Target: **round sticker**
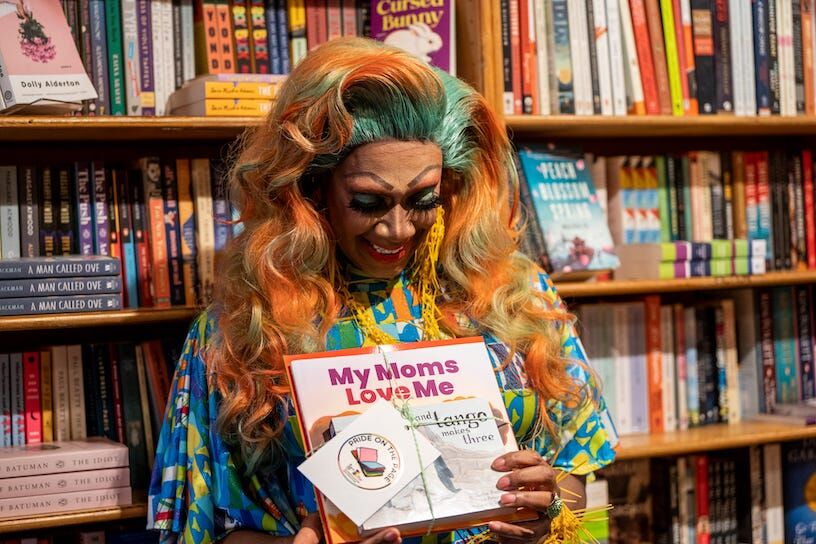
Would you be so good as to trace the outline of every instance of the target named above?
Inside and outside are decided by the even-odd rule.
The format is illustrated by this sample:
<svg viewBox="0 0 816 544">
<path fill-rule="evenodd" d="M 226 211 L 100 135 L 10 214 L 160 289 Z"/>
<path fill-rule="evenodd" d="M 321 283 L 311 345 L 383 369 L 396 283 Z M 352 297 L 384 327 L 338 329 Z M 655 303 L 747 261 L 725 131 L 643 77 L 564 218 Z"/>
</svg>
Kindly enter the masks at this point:
<svg viewBox="0 0 816 544">
<path fill-rule="evenodd" d="M 381 435 L 365 433 L 352 436 L 343 443 L 338 452 L 338 466 L 344 477 L 353 485 L 359 488 L 369 490 L 376 490 L 385 488 L 397 480 L 401 470 L 401 462 L 398 450 L 391 441 Z"/>
</svg>

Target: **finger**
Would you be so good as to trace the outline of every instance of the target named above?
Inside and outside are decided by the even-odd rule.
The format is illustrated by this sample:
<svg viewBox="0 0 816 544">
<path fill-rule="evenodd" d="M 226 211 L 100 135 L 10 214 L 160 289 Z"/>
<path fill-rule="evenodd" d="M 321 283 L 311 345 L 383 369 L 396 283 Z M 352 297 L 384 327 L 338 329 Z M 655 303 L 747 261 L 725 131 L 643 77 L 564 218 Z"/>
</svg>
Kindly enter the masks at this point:
<svg viewBox="0 0 816 544">
<path fill-rule="evenodd" d="M 521 451 L 510 452 L 502 455 L 495 459 L 491 466 L 492 469 L 499 471 L 508 471 L 519 468 L 538 465 L 545 462 L 538 452 L 531 450 L 519 450 Z"/>
<path fill-rule="evenodd" d="M 293 544 L 319 544 L 322 537 L 322 526 L 319 515 L 316 513 L 311 513 L 302 521 L 301 528 L 294 537 Z"/>
<path fill-rule="evenodd" d="M 494 534 L 506 538 L 513 538 L 520 539 L 534 535 L 535 531 L 521 526 L 499 521 L 492 521 L 488 524 L 489 530 Z"/>
<path fill-rule="evenodd" d="M 394 527 L 390 528 L 384 529 L 369 537 L 363 540 L 360 544 L 378 544 L 383 543 L 396 544 L 400 544 L 402 540 L 399 531 Z"/>
<path fill-rule="evenodd" d="M 544 490 L 551 491 L 556 489 L 556 472 L 549 466 L 545 464 L 513 470 L 499 478 L 496 488 L 503 490 L 513 490 L 525 487 L 537 490 Z"/>
<path fill-rule="evenodd" d="M 554 493 L 547 491 L 517 491 L 505 494 L 500 497 L 500 504 L 504 506 L 525 507 L 541 512 L 546 511 L 549 506 L 553 503 L 554 497 Z"/>
</svg>

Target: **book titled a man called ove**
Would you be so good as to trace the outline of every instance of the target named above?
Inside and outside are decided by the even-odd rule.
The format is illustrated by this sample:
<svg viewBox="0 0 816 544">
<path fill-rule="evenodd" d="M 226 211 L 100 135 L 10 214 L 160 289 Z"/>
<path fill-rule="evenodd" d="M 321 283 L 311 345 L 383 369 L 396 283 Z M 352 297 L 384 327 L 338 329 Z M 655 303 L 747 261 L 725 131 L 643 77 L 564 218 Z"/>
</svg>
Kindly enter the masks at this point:
<svg viewBox="0 0 816 544">
<path fill-rule="evenodd" d="M 369 347 L 287 357 L 286 362 L 301 434 L 307 452 L 312 452 L 332 440 L 347 441 L 349 445 L 337 451 L 354 450 L 338 457 L 338 463 L 327 463 L 325 470 L 338 470 L 349 483 L 348 488 L 357 501 L 366 501 L 394 482 L 403 482 L 398 476 L 404 461 L 419 450 L 412 441 L 400 450 L 400 440 L 388 438 L 397 431 L 379 426 L 363 432 L 354 427 L 354 436 L 348 437 L 343 432 L 355 418 L 383 402 L 390 402 L 403 416 L 403 426 L 421 434 L 441 455 L 399 490 L 368 519 L 356 524 L 321 492 L 317 497 L 327 541 L 332 544 L 356 541 L 384 527 L 397 526 L 405 536 L 426 534 L 429 527 L 438 532 L 480 525 L 492 520 L 531 519 L 531 512 L 500 506 L 499 499 L 503 492 L 495 488 L 501 473 L 491 470 L 491 464 L 498 456 L 518 449 L 483 338 L 458 339 Z"/>
<path fill-rule="evenodd" d="M 97 94 L 82 64 L 59 0 L 0 0 L 0 113 L 13 113 L 23 109 L 39 113 L 58 113 L 80 109 L 82 100 L 97 98 Z"/>
</svg>

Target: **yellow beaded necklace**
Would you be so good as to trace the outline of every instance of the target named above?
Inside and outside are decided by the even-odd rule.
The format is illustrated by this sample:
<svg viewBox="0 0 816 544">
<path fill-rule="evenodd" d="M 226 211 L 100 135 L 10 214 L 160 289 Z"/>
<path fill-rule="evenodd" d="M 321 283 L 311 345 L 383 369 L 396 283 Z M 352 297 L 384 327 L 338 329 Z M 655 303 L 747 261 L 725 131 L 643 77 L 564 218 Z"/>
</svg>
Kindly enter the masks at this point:
<svg viewBox="0 0 816 544">
<path fill-rule="evenodd" d="M 437 210 L 437 218 L 422 243 L 417 249 L 413 278 L 418 286 L 418 293 L 422 306 L 422 315 L 425 340 L 441 339 L 441 332 L 439 326 L 439 318 L 441 314 L 436 304 L 436 300 L 439 289 L 439 283 L 436 271 L 441 243 L 444 236 L 444 211 L 440 206 Z M 399 344 L 398 340 L 380 329 L 367 309 L 353 298 L 349 292 L 346 283 L 341 280 L 339 284 L 339 289 L 358 326 L 366 339 L 370 340 L 378 345 Z"/>
</svg>

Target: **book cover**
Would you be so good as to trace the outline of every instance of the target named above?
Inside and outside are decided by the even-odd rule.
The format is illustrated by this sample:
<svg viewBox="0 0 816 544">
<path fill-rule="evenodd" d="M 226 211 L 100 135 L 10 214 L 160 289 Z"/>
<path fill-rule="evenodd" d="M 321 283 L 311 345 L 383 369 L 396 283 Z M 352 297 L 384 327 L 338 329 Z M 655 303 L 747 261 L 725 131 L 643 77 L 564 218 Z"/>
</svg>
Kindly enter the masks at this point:
<svg viewBox="0 0 816 544">
<path fill-rule="evenodd" d="M 128 467 L 128 449 L 125 445 L 103 438 L 94 437 L 81 440 L 64 441 L 0 448 L 0 479 L 31 476 L 123 467 Z"/>
<path fill-rule="evenodd" d="M 78 109 L 80 100 L 97 99 L 97 94 L 83 66 L 58 0 L 41 0 L 37 2 L 18 1 L 0 3 L 0 91 L 7 109 L 23 106 L 40 102 L 64 104 L 71 104 L 70 109 Z"/>
<path fill-rule="evenodd" d="M 129 469 L 125 467 L 105 469 L 87 470 L 56 475 L 50 474 L 8 478 L 0 480 L 0 499 L 17 498 L 62 493 L 68 490 L 74 492 L 117 488 L 129 485 Z"/>
<path fill-rule="evenodd" d="M 50 495 L 40 495 L 31 497 L 0 499 L 0 519 L 6 519 L 55 513 L 115 506 L 123 506 L 130 505 L 132 500 L 130 487 L 120 487 L 115 489 L 67 492 Z"/>
<path fill-rule="evenodd" d="M 519 150 L 521 165 L 528 183 L 538 220 L 544 232 L 547 251 L 552 269 L 556 273 L 612 269 L 619 265 L 609 230 L 595 192 L 588 166 L 583 158 L 557 154 L 538 148 L 525 147 Z"/>
<path fill-rule="evenodd" d="M 371 37 L 400 48 L 443 70 L 455 75 L 456 69 L 454 17 L 454 3 L 450 0 L 443 0 L 432 3 L 417 3 L 395 2 L 384 0 L 371 0 Z"/>
<path fill-rule="evenodd" d="M 0 316 L 26 315 L 86 312 L 112 311 L 121 309 L 121 296 L 117 294 L 103 294 L 99 295 L 78 295 L 0 299 Z"/>
<path fill-rule="evenodd" d="M 784 443 L 782 453 L 782 463 L 784 498 L 785 542 L 802 543 L 816 539 L 816 509 L 812 499 L 816 483 L 816 440 L 806 440 Z"/>
<path fill-rule="evenodd" d="M 515 438 L 507 425 L 505 409 L 482 338 L 465 338 L 452 340 L 344 350 L 319 354 L 309 354 L 286 357 L 286 363 L 301 431 L 307 453 L 323 444 L 330 435 L 333 418 L 361 414 L 377 401 L 385 400 L 410 409 L 417 419 L 423 413 L 432 420 L 430 405 L 471 398 L 480 399 L 488 404 L 482 410 L 493 417 L 501 430 L 502 451 L 508 452 L 517 449 Z M 328 542 L 348 542 L 358 538 L 355 526 L 330 503 L 320 496 L 321 511 Z M 481 507 L 470 505 L 471 499 L 456 501 L 457 491 L 447 488 L 447 502 L 463 517 Z M 453 526 L 460 527 L 463 522 L 445 507 L 450 519 L 436 519 L 435 529 L 442 531 Z M 492 511 L 480 513 L 493 519 L 504 519 L 508 512 L 493 501 Z M 475 435 L 459 427 L 449 438 L 464 441 L 465 434 L 475 440 Z M 495 482 L 481 479 L 483 494 L 495 492 Z M 414 500 L 404 501 L 404 519 L 408 519 Z M 415 528 L 417 534 L 425 533 L 427 522 Z M 474 490 L 473 485 L 468 485 L 468 498 Z M 416 501 L 417 509 L 427 508 Z M 437 407 L 437 414 L 444 410 Z M 470 520 L 477 526 L 478 520 Z"/>
<path fill-rule="evenodd" d="M 55 278 L 78 276 L 114 276 L 120 274 L 120 264 L 118 259 L 104 256 L 80 256 L 42 257 L 0 261 L 0 280 L 12 279 Z"/>
</svg>

